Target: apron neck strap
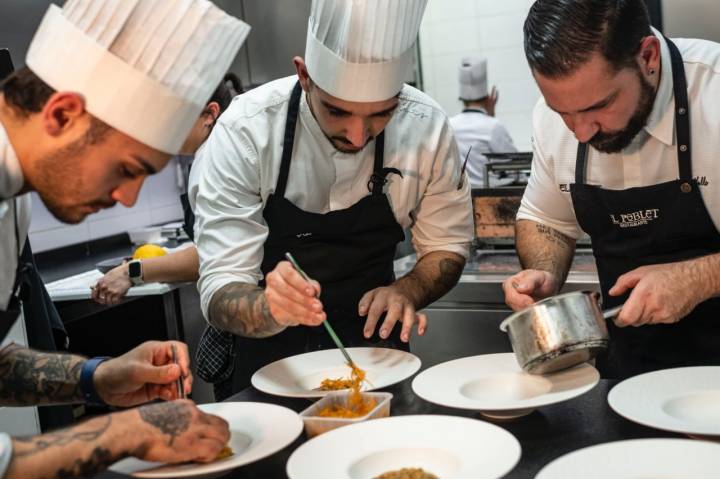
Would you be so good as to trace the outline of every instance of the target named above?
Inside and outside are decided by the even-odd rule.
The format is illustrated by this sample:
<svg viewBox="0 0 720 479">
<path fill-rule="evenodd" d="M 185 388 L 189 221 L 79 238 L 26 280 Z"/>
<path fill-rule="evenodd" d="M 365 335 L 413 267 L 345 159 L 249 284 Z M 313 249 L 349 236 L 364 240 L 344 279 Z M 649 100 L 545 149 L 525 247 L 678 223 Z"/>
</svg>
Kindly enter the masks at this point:
<svg viewBox="0 0 720 479">
<path fill-rule="evenodd" d="M 685 72 L 682 56 L 677 47 L 670 39 L 664 37 L 670 52 L 675 108 L 675 124 L 677 140 L 678 165 L 680 179 L 685 182 L 691 182 L 692 176 L 690 134 L 689 105 Z M 575 177 L 575 184 L 585 184 L 587 176 L 587 159 L 588 143 L 579 143 L 577 151 Z"/>
<path fill-rule="evenodd" d="M 690 182 L 692 178 L 691 155 L 691 142 L 689 112 L 689 104 L 687 90 L 687 85 L 683 61 L 682 57 L 676 45 L 669 39 L 664 37 L 670 51 L 672 70 L 675 107 L 675 121 L 680 179 L 686 182 Z"/>
<path fill-rule="evenodd" d="M 297 81 L 292 91 L 289 103 L 284 133 L 282 157 L 280 170 L 275 192 L 279 196 L 284 197 L 288 178 L 293 148 L 298 114 L 302 88 L 299 81 Z"/>
</svg>

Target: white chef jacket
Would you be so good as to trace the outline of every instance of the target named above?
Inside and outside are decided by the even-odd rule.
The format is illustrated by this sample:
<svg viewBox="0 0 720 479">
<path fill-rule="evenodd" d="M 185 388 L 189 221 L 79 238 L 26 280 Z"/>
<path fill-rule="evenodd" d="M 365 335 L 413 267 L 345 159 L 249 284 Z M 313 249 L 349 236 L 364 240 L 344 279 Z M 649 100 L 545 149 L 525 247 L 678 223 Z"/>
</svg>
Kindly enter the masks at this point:
<svg viewBox="0 0 720 479">
<path fill-rule="evenodd" d="M 488 160 L 484 154 L 489 153 L 508 153 L 517 151 L 506 128 L 498 119 L 487 114 L 484 109 L 474 107 L 468 111 L 464 111 L 450 118 L 449 120 L 457 142 L 461 160 L 463 161 L 468 151 L 470 151 L 466 168 L 473 188 L 485 188 L 484 179 L 485 166 Z"/>
<path fill-rule="evenodd" d="M 664 39 L 656 32 L 661 44 L 661 78 L 653 108 L 646 125 L 629 147 L 617 154 L 600 153 L 592 148 L 588 149 L 587 184 L 600 185 L 606 189 L 624 189 L 654 185 L 679 178 L 677 147 L 675 135 L 674 100 L 670 52 Z M 523 197 L 517 218 L 531 220 L 547 225 L 572 238 L 579 238 L 582 232 L 575 215 L 568 186 L 574 182 L 576 157 L 578 142 L 559 116 L 541 99 L 535 107 L 533 117 L 533 145 L 534 153 L 531 176 Z M 716 227 L 720 226 L 720 107 L 720 44 L 700 39 L 673 39 L 683 57 L 688 86 L 691 132 L 692 174 L 699 181 L 702 198 Z"/>
<path fill-rule="evenodd" d="M 200 279 L 198 284 L 204 315 L 215 291 L 231 282 L 258 283 L 262 278 L 261 265 L 268 228 L 261 214 L 269 195 L 274 192 L 280 167 L 286 116 L 291 92 L 298 77 L 293 76 L 271 82 L 235 98 L 226 112 L 220 117 L 209 138 L 198 153 L 191 172 L 189 198 L 196 216 L 196 241 L 200 257 Z M 457 253 L 467 258 L 473 234 L 473 219 L 467 178 L 459 189 L 461 167 L 455 142 L 445 114 L 435 101 L 416 89 L 405 85 L 400 94 L 399 104 L 385 130 L 385 166 L 397 168 L 404 176 L 389 175 L 386 190 L 392 208 L 400 227 L 412 227 L 414 245 L 419 257 L 438 250 Z M 356 155 L 338 152 L 321 131 L 302 94 L 293 154 L 285 197 L 300 208 L 309 212 L 322 213 L 350 207 L 369 193 L 367 185 L 373 170 L 374 140 Z"/>
<path fill-rule="evenodd" d="M 5 310 L 11 297 L 16 271 L 18 255 L 18 247 L 15 234 L 14 217 L 15 206 L 17 206 L 19 236 L 20 234 L 20 249 L 24 245 L 30 222 L 31 202 L 29 194 L 14 197 L 22 188 L 24 181 L 19 161 L 9 141 L 6 131 L 0 121 L 0 309 Z M 0 432 L 0 477 L 4 477 L 12 457 L 12 443 L 9 435 Z"/>
<path fill-rule="evenodd" d="M 6 131 L 0 122 L 0 310 L 6 310 L 13 288 L 19 253 L 18 248 L 22 249 L 26 239 L 30 223 L 31 205 L 31 199 L 29 194 L 14 197 L 22 188 L 24 180 L 19 161 L 9 141 Z M 18 221 L 19 245 L 16 238 L 14 217 L 16 208 Z"/>
</svg>

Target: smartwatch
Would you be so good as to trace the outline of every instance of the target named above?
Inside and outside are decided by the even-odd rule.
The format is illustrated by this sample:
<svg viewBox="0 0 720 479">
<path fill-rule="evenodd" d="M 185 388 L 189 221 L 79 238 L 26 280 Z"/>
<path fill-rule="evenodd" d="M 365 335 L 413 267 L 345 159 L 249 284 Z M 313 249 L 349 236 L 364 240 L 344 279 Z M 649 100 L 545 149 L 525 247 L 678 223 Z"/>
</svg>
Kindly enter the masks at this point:
<svg viewBox="0 0 720 479">
<path fill-rule="evenodd" d="M 143 277 L 141 260 L 133 260 L 128 263 L 128 272 L 129 278 L 131 282 L 134 286 L 138 286 L 144 284 Z"/>
</svg>

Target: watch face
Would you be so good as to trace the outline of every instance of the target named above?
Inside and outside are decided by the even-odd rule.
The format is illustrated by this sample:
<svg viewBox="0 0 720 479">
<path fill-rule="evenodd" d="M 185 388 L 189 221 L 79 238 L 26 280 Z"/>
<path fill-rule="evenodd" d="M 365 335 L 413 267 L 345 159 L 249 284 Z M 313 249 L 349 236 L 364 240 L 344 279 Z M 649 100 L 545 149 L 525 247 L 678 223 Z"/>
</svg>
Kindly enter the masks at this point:
<svg viewBox="0 0 720 479">
<path fill-rule="evenodd" d="M 128 265 L 128 273 L 130 278 L 140 278 L 142 274 L 140 261 L 131 261 Z"/>
</svg>

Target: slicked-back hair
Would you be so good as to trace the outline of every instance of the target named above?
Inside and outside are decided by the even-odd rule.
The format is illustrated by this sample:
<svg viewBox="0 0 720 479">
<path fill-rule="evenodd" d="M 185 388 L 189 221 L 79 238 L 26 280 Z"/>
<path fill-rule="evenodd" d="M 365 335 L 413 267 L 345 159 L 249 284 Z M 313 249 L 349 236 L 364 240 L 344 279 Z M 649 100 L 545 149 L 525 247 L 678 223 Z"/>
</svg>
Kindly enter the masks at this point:
<svg viewBox="0 0 720 479">
<path fill-rule="evenodd" d="M 647 8 L 643 0 L 538 0 L 532 5 L 524 25 L 524 45 L 526 57 L 532 70 L 547 78 L 558 78 L 574 73 L 578 68 L 588 61 L 593 53 L 599 52 L 617 72 L 625 67 L 638 68 L 635 58 L 639 50 L 642 39 L 652 34 Z"/>
</svg>

